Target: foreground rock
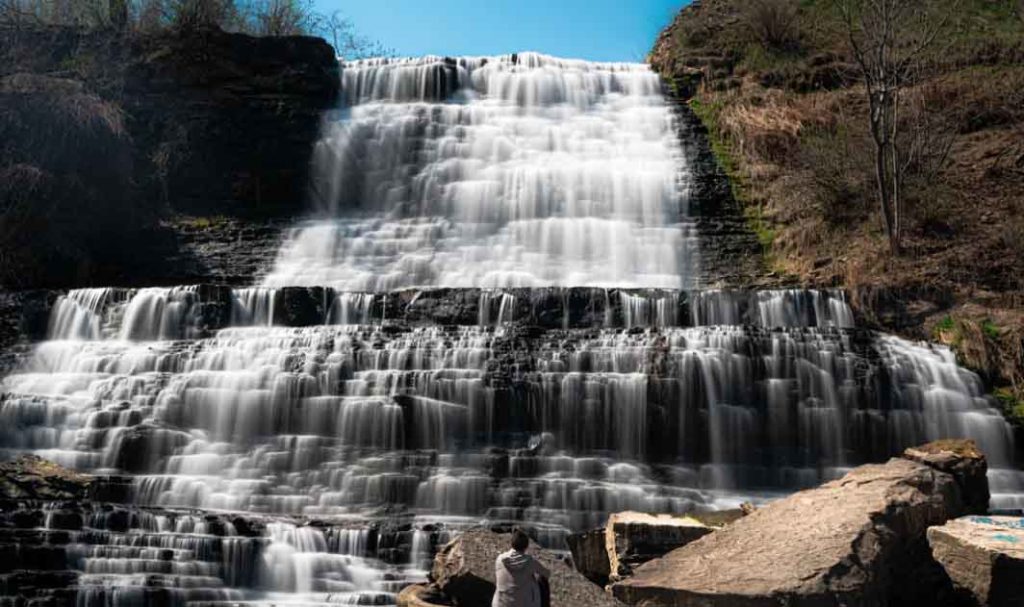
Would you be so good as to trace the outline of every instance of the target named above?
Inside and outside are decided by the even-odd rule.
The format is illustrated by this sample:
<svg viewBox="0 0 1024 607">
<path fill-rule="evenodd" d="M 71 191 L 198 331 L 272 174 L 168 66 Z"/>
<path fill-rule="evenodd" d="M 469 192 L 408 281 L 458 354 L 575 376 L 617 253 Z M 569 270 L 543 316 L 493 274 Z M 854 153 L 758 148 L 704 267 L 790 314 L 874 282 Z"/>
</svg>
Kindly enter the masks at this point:
<svg viewBox="0 0 1024 607">
<path fill-rule="evenodd" d="M 965 514 L 981 504 L 981 496 L 965 494 L 964 487 L 978 487 L 987 467 L 975 445 L 965 442 L 958 445 L 932 446 L 916 450 L 940 458 L 945 469 L 955 470 L 961 477 L 903 456 L 885 463 L 860 466 L 842 478 L 812 490 L 802 491 L 760 509 L 726 527 L 638 568 L 633 577 L 612 586 L 616 597 L 626 602 L 652 605 L 752 607 L 784 604 L 861 606 L 893 604 L 935 604 L 950 600 L 953 589 L 937 564 L 930 558 L 925 533 L 928 527 Z"/>
<path fill-rule="evenodd" d="M 509 548 L 511 535 L 497 533 L 482 529 L 473 529 L 465 532 L 442 548 L 435 558 L 431 576 L 437 589 L 455 605 L 461 607 L 489 606 L 495 590 L 495 558 Z M 557 556 L 532 543 L 527 551 L 550 570 L 551 607 L 611 607 L 620 604 Z"/>
<path fill-rule="evenodd" d="M 574 566 L 590 580 L 602 585 L 611 580 L 621 579 L 631 574 L 634 567 L 672 551 L 712 532 L 715 528 L 692 516 L 655 515 L 628 511 L 611 514 L 605 527 L 571 536 L 568 540 L 573 559 Z M 741 515 L 737 510 L 736 518 Z M 725 520 L 729 517 L 719 517 Z"/>
<path fill-rule="evenodd" d="M 1024 518 L 971 516 L 950 521 L 943 526 L 928 528 L 927 537 L 934 557 L 944 568 L 958 590 L 967 593 L 976 604 L 995 607 L 1008 606 L 1024 606 Z"/>
</svg>

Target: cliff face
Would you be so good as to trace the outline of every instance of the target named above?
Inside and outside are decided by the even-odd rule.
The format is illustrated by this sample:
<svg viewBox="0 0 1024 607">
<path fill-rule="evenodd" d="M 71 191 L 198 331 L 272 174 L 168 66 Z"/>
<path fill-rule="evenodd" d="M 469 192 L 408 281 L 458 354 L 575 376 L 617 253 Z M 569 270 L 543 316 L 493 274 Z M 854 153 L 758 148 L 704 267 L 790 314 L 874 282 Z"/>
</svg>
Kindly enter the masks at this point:
<svg viewBox="0 0 1024 607">
<path fill-rule="evenodd" d="M 8 135 L 0 146 L 0 170 L 12 176 L 0 193 L 0 238 L 9 256 L 0 283 L 20 287 L 179 282 L 203 278 L 229 281 L 249 272 L 266 254 L 265 240 L 276 241 L 277 229 L 266 224 L 304 212 L 310 158 L 323 111 L 333 107 L 338 93 L 338 64 L 328 43 L 313 37 L 254 37 L 211 30 L 190 33 L 125 36 L 108 32 L 49 28 L 5 31 L 0 40 L 0 57 L 6 59 L 0 77 L 0 132 Z M 224 241 L 245 243 L 246 252 L 230 262 L 243 268 L 225 267 L 218 254 Z"/>
<path fill-rule="evenodd" d="M 1020 310 L 1024 295 L 1024 200 L 1024 136 L 1024 12 L 1014 0 L 964 1 L 948 12 L 947 33 L 924 57 L 914 83 L 905 91 L 900 128 L 911 153 L 904 195 L 904 252 L 894 256 L 889 251 L 877 206 L 865 93 L 846 45 L 846 27 L 828 3 L 778 0 L 753 6 L 736 0 L 698 0 L 683 9 L 657 40 L 648 58 L 680 99 L 688 103 L 707 128 L 713 149 L 763 250 L 766 265 L 780 280 L 812 286 L 843 286 L 850 290 L 858 315 L 871 326 L 917 338 L 931 338 L 951 345 L 964 363 L 984 374 L 1010 411 L 1024 411 L 1024 315 Z M 925 9 L 944 10 L 943 0 L 928 0 Z"/>
<path fill-rule="evenodd" d="M 321 113 L 333 106 L 338 93 L 338 65 L 330 46 L 317 37 L 254 37 L 210 30 L 187 37 L 142 38 L 132 43 L 130 61 L 126 69 L 123 103 L 134 139 L 140 143 L 142 159 L 140 181 L 149 185 L 145 192 L 151 196 L 163 194 L 176 211 L 197 214 L 259 216 L 300 213 L 305 200 L 310 153 L 318 133 Z"/>
</svg>

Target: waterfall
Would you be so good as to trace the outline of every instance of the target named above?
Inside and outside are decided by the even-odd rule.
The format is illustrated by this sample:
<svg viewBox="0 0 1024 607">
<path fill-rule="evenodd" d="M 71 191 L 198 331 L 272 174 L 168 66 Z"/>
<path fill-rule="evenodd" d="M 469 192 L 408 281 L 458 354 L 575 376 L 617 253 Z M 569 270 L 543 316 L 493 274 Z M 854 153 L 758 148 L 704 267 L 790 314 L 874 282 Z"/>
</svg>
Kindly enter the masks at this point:
<svg viewBox="0 0 1024 607">
<path fill-rule="evenodd" d="M 994 508 L 1024 508 L 1024 475 L 1015 469 L 1013 436 L 976 375 L 958 366 L 949 349 L 858 329 L 843 290 L 705 290 L 696 284 L 699 235 L 687 209 L 688 170 L 658 78 L 644 65 L 592 63 L 525 54 L 487 58 L 377 59 L 348 63 L 342 71 L 345 106 L 327 121 L 316 152 L 316 217 L 291 230 L 270 273 L 254 286 L 235 289 L 207 285 L 138 289 L 79 289 L 64 295 L 52 308 L 48 336 L 0 384 L 0 452 L 31 452 L 78 470 L 125 479 L 128 505 L 82 511 L 49 505 L 45 528 L 66 531 L 81 607 L 125 607 L 157 603 L 392 604 L 402 585 L 424 579 L 432 551 L 459 530 L 483 522 L 523 524 L 545 545 L 561 548 L 568 533 L 603 524 L 609 513 L 624 510 L 689 513 L 769 500 L 934 438 L 975 438 L 989 457 Z"/>
<path fill-rule="evenodd" d="M 660 79 L 645 65 L 568 61 L 531 53 L 500 57 L 458 59 L 368 60 L 343 64 L 343 87 L 348 105 L 328 127 L 314 157 L 321 218 L 293 230 L 265 282 L 269 286 L 302 285 L 332 286 L 345 291 L 374 291 L 427 286 L 474 287 L 615 286 L 678 288 L 692 287 L 697 246 L 693 225 L 687 213 L 685 167 L 669 105 L 662 96 Z"/>
</svg>

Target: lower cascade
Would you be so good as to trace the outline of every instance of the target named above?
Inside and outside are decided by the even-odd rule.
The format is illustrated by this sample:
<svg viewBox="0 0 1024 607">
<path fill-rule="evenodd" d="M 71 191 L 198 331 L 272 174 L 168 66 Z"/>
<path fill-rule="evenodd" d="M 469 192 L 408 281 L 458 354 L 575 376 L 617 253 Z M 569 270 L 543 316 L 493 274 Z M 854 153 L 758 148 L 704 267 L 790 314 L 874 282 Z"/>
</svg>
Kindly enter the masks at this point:
<svg viewBox="0 0 1024 607">
<path fill-rule="evenodd" d="M 94 477 L 97 498 L 84 504 L 47 503 L 32 528 L 62 538 L 78 607 L 244 603 L 391 605 L 402 586 L 425 579 L 434 550 L 460 530 L 482 523 L 524 526 L 545 546 L 564 551 L 567 534 L 601 525 L 613 511 L 687 514 L 765 502 L 935 438 L 973 437 L 988 457 L 993 509 L 1024 509 L 1024 474 L 1016 470 L 1014 436 L 975 374 L 958 366 L 950 350 L 858 328 L 842 290 L 725 290 L 700 288 L 692 278 L 699 235 L 686 213 L 680 155 L 658 79 L 645 66 L 593 64 L 526 55 L 484 59 L 369 60 L 342 69 L 347 117 L 328 123 L 317 161 L 325 173 L 324 216 L 294 230 L 262 284 L 244 288 L 204 285 L 136 289 L 90 288 L 65 293 L 51 308 L 48 335 L 0 382 L 0 450 L 5 457 L 31 453 Z"/>
<path fill-rule="evenodd" d="M 55 305 L 50 324 L 54 339 L 41 343 L 2 384 L 0 442 L 8 455 L 28 451 L 74 469 L 123 482 L 131 511 L 76 513 L 68 554 L 77 569 L 80 605 L 134 605 L 166 595 L 176 604 L 251 600 L 388 604 L 404 584 L 424 579 L 432 550 L 458 530 L 481 522 L 521 524 L 548 546 L 562 548 L 567 533 L 601 525 L 609 513 L 624 510 L 681 513 L 734 507 L 746 500 L 759 502 L 839 476 L 858 463 L 881 460 L 907 446 L 946 436 L 974 437 L 989 456 L 994 509 L 1024 507 L 1022 475 L 1013 470 L 1013 437 L 974 374 L 957 366 L 949 350 L 838 325 L 851 317 L 840 292 L 668 293 L 645 294 L 597 290 L 549 294 L 541 303 L 574 300 L 582 310 L 593 309 L 594 326 L 579 326 L 583 312 L 558 310 L 548 329 L 514 317 L 543 318 L 543 311 L 515 304 L 524 293 L 415 293 L 405 311 L 392 301 L 393 320 L 382 319 L 385 297 L 299 290 L 308 301 L 322 300 L 323 317 L 309 326 L 274 326 L 275 321 L 294 324 L 295 295 L 273 290 L 189 288 L 73 291 Z M 433 297 L 438 301 L 469 300 L 482 308 L 464 312 L 483 323 L 441 326 L 405 320 L 417 304 Z M 42 527 L 66 530 L 69 514 L 56 505 Z M 732 314 L 747 321 L 743 325 L 698 324 Z"/>
</svg>

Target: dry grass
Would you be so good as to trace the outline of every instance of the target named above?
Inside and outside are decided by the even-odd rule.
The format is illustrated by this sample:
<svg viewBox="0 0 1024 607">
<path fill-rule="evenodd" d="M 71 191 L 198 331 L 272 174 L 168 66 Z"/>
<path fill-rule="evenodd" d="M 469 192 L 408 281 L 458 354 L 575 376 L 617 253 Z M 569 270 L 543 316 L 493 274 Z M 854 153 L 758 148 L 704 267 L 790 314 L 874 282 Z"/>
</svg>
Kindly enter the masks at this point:
<svg viewBox="0 0 1024 607">
<path fill-rule="evenodd" d="M 769 102 L 756 105 L 744 102 L 738 102 L 729 106 L 722 111 L 720 119 L 721 128 L 735 143 L 738 153 L 754 157 L 760 157 L 773 161 L 778 161 L 792 152 L 799 141 L 799 137 L 804 124 L 799 111 L 783 103 Z"/>
</svg>

